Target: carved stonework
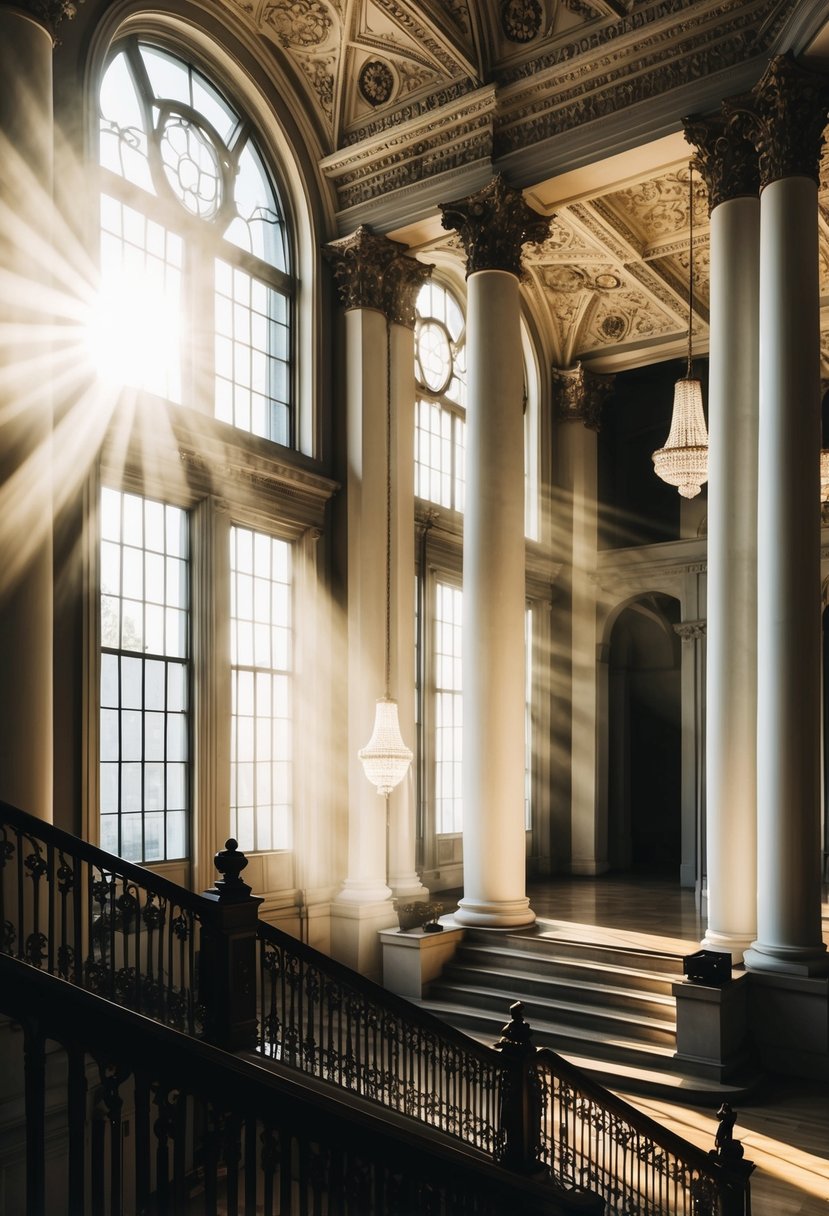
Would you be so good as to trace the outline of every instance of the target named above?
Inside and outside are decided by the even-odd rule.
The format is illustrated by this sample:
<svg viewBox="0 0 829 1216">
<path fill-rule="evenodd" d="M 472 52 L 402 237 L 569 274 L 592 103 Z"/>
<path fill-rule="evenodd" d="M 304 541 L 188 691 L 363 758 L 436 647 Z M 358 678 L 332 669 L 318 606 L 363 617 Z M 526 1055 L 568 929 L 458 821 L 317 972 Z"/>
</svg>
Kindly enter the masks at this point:
<svg viewBox="0 0 829 1216">
<path fill-rule="evenodd" d="M 386 313 L 386 302 L 384 286 L 384 274 L 391 261 L 401 255 L 407 247 L 384 236 L 375 235 L 366 226 L 361 226 L 353 235 L 331 243 L 324 248 L 324 254 L 331 265 L 339 291 L 341 302 L 346 309 L 359 308 L 371 308 Z"/>
<path fill-rule="evenodd" d="M 77 14 L 77 5 L 69 0 L 16 0 L 16 7 L 27 13 L 44 26 L 55 42 L 59 27 L 64 20 L 72 20 Z"/>
<path fill-rule="evenodd" d="M 808 176 L 819 185 L 819 164 L 829 105 L 829 78 L 798 64 L 790 54 L 774 57 L 763 76 L 749 94 L 726 101 L 723 105 L 725 114 L 744 119 L 747 135 L 752 138 L 758 153 L 761 187 L 789 176 Z"/>
<path fill-rule="evenodd" d="M 372 106 L 377 106 L 385 104 L 390 100 L 394 90 L 394 76 L 388 64 L 382 60 L 372 59 L 365 62 L 359 74 L 358 81 L 358 87 L 363 99 Z"/>
<path fill-rule="evenodd" d="M 526 203 L 521 192 L 509 186 L 499 173 L 482 189 L 475 194 L 447 204 L 439 204 L 444 228 L 458 230 L 467 259 L 467 276 L 480 270 L 501 270 L 520 276 L 522 247 L 525 242 L 542 243 L 549 233 L 552 217 L 541 215 Z"/>
<path fill-rule="evenodd" d="M 416 302 L 420 289 L 433 273 L 433 265 L 420 262 L 409 256 L 397 256 L 386 267 L 383 278 L 385 312 L 390 321 L 414 330 L 416 319 Z"/>
<path fill-rule="evenodd" d="M 341 303 L 346 309 L 371 308 L 381 312 L 392 322 L 413 329 L 415 324 L 415 306 L 419 290 L 432 273 L 433 267 L 405 255 L 406 246 L 383 236 L 375 235 L 367 227 L 360 227 L 352 236 L 330 243 L 323 251 L 331 266 L 338 286 Z"/>
<path fill-rule="evenodd" d="M 501 22 L 505 36 L 511 41 L 522 44 L 530 42 L 537 36 L 541 29 L 543 13 L 539 0 L 502 0 L 501 9 Z"/>
<path fill-rule="evenodd" d="M 704 618 L 700 620 L 684 621 L 673 626 L 674 632 L 681 638 L 683 642 L 694 642 L 700 640 L 706 635 L 707 627 L 707 622 Z"/>
<path fill-rule="evenodd" d="M 739 129 L 739 125 L 722 115 L 706 119 L 692 117 L 683 119 L 685 138 L 695 149 L 695 163 L 707 187 L 709 212 L 722 203 L 738 197 L 756 196 L 759 190 L 759 168 L 756 150 Z"/>
<path fill-rule="evenodd" d="M 556 420 L 568 422 L 573 421 L 581 422 L 588 429 L 600 431 L 601 415 L 604 404 L 613 391 L 615 375 L 601 375 L 585 369 L 579 362 L 573 369 L 552 369 L 552 398 Z"/>
</svg>

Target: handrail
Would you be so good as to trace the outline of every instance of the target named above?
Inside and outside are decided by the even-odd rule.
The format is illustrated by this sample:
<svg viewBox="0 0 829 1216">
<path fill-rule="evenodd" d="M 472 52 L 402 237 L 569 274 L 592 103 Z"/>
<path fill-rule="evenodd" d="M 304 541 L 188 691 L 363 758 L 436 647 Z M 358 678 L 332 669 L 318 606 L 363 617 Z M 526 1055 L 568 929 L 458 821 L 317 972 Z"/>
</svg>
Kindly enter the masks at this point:
<svg viewBox="0 0 829 1216">
<path fill-rule="evenodd" d="M 106 1004 L 78 987 L 57 988 L 61 981 L 7 956 L 0 958 L 0 1011 L 23 1026 L 26 1107 L 32 1119 L 26 1135 L 27 1194 L 17 1210 L 41 1216 L 61 1204 L 73 1212 L 103 1210 L 106 1187 L 109 1211 L 151 1211 L 169 1216 L 223 1210 L 257 1216 L 300 1211 L 347 1211 L 369 1216 L 432 1211 L 457 1216 L 600 1216 L 603 1205 L 597 1196 L 564 1190 L 543 1179 L 515 1178 L 481 1155 L 411 1121 L 390 1119 L 368 1106 L 343 1101 L 333 1089 L 303 1085 L 292 1070 L 258 1064 L 252 1056 L 236 1056 L 179 1033 L 125 1008 Z M 45 1039 L 63 1045 L 67 1055 L 65 1098 L 70 1133 L 64 1155 L 52 1149 L 46 1171 Z M 129 1107 L 132 1127 L 125 1136 L 121 1112 Z M 54 1104 L 58 1081 L 54 1077 L 49 1092 Z M 92 1134 L 83 1127 L 89 1110 Z"/>
</svg>

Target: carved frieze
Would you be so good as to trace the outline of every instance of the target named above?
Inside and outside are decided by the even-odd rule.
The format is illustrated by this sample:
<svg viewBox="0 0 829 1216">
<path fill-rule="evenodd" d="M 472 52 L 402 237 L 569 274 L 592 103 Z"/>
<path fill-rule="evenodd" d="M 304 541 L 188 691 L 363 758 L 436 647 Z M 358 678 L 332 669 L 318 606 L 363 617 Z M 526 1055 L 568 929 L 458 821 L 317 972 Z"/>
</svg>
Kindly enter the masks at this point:
<svg viewBox="0 0 829 1216">
<path fill-rule="evenodd" d="M 725 115 L 744 120 L 743 128 L 757 149 L 761 187 L 786 177 L 797 175 L 811 177 L 818 185 L 820 159 L 829 106 L 829 77 L 798 64 L 791 54 L 773 57 L 763 76 L 749 93 L 723 103 Z"/>
<path fill-rule="evenodd" d="M 729 120 L 724 114 L 705 119 L 693 117 L 683 119 L 685 137 L 695 150 L 695 163 L 707 187 L 709 212 L 722 203 L 738 197 L 757 194 L 759 190 L 759 169 L 756 150 L 740 129 L 740 124 Z"/>
<path fill-rule="evenodd" d="M 615 376 L 594 373 L 584 368 L 580 362 L 574 368 L 566 369 L 551 368 L 552 401 L 556 419 L 564 422 L 579 421 L 588 429 L 600 431 L 602 409 L 613 390 Z"/>
<path fill-rule="evenodd" d="M 521 192 L 509 186 L 500 173 L 477 193 L 451 203 L 439 204 L 444 228 L 457 230 L 463 243 L 467 261 L 467 275 L 483 270 L 502 270 L 517 275 L 521 273 L 521 247 L 527 242 L 543 242 L 549 232 L 551 217 L 541 215 L 527 204 Z"/>
</svg>

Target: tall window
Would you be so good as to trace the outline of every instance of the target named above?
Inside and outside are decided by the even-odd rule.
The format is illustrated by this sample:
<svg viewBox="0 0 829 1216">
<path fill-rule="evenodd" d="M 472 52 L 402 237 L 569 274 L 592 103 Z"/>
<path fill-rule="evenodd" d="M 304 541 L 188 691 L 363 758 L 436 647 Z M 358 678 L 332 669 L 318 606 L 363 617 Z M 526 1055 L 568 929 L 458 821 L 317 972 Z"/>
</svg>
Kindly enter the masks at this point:
<svg viewBox="0 0 829 1216">
<path fill-rule="evenodd" d="M 293 285 L 288 237 L 283 208 L 248 121 L 192 64 L 142 39 L 131 37 L 117 44 L 100 90 L 101 248 L 104 343 L 122 375 L 134 386 L 201 409 L 238 428 L 285 445 L 293 443 L 293 415 L 290 367 Z"/>
<path fill-rule="evenodd" d="M 231 529 L 231 652 L 232 702 L 231 767 L 231 831 L 244 851 L 290 849 L 292 837 L 292 609 L 291 544 L 238 526 Z"/>
<path fill-rule="evenodd" d="M 427 283 L 418 294 L 415 338 L 417 391 L 415 453 L 415 492 L 418 497 L 458 511 L 463 511 L 465 478 L 464 467 L 466 391 L 465 326 L 463 314 L 453 295 L 438 283 Z"/>
<path fill-rule="evenodd" d="M 462 595 L 460 588 L 438 581 L 436 589 L 434 673 L 435 677 L 435 816 L 437 834 L 460 833 L 462 829 Z"/>
<path fill-rule="evenodd" d="M 183 858 L 188 850 L 189 764 L 189 563 L 187 515 L 183 510 L 165 503 L 105 488 L 101 497 L 101 587 L 100 784 L 101 846 L 131 861 L 146 862 Z"/>
</svg>

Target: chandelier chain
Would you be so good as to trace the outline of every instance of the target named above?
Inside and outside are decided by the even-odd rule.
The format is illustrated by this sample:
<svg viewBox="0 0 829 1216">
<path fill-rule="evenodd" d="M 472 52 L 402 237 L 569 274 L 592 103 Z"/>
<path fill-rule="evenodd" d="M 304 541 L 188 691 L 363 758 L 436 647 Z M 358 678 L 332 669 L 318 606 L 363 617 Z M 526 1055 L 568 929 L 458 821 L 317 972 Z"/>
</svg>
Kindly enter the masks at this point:
<svg viewBox="0 0 829 1216">
<path fill-rule="evenodd" d="M 689 163 L 689 269 L 688 292 L 688 338 L 687 375 L 688 379 L 692 379 L 692 339 L 693 305 L 694 255 L 694 208 L 693 185 L 693 173 L 694 163 L 692 159 Z"/>
<path fill-rule="evenodd" d="M 386 406 L 385 429 L 386 506 L 385 590 L 385 697 L 390 698 L 390 677 L 391 665 L 390 646 L 391 624 L 391 541 L 392 519 L 391 432 L 391 322 L 386 318 Z"/>
</svg>

